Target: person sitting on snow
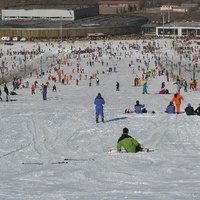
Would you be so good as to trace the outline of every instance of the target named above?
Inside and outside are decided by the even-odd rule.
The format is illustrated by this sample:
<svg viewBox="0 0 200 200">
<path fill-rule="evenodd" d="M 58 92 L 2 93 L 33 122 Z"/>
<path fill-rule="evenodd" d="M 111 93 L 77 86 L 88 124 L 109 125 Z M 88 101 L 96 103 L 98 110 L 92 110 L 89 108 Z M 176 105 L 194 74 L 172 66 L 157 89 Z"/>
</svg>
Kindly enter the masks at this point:
<svg viewBox="0 0 200 200">
<path fill-rule="evenodd" d="M 199 107 L 196 108 L 194 112 L 195 112 L 196 115 L 200 115 L 200 105 L 199 103 Z"/>
<path fill-rule="evenodd" d="M 161 89 L 159 92 L 159 94 L 169 94 L 169 90 L 167 89 Z"/>
<path fill-rule="evenodd" d="M 139 142 L 129 135 L 128 136 L 129 131 L 128 128 L 123 128 L 123 133 L 118 140 L 117 145 L 117 152 L 121 152 L 122 148 L 127 152 L 125 153 L 135 153 L 139 151 L 142 151 L 142 147 L 141 147 Z"/>
<path fill-rule="evenodd" d="M 138 100 L 137 99 L 136 104 L 134 107 L 135 109 L 135 113 L 139 114 L 143 113 L 147 113 L 147 111 L 145 107 L 144 109 L 145 105 L 144 104 L 140 104 Z"/>
<path fill-rule="evenodd" d="M 175 107 L 172 101 L 170 101 L 168 106 L 167 107 L 165 112 L 169 114 L 175 114 Z"/>
<path fill-rule="evenodd" d="M 188 105 L 185 109 L 186 115 L 194 115 L 194 110 L 190 103 L 188 103 Z"/>
<path fill-rule="evenodd" d="M 10 91 L 10 95 L 17 95 L 17 93 L 13 91 Z"/>
</svg>

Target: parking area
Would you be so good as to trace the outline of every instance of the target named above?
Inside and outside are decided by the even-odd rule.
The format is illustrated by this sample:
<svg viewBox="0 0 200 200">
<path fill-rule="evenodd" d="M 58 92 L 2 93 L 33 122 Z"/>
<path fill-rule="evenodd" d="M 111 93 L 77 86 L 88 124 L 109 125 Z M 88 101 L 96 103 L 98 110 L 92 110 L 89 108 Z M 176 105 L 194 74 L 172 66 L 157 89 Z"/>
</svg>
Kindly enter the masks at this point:
<svg viewBox="0 0 200 200">
<path fill-rule="evenodd" d="M 26 38 L 30 41 L 30 38 L 59 38 L 82 37 L 86 37 L 90 33 L 96 33 L 100 32 L 107 35 L 116 35 L 136 33 L 139 34 L 142 25 L 147 23 L 148 19 L 144 17 L 138 17 L 118 15 L 97 15 L 99 16 L 90 17 L 77 20 L 73 21 L 62 20 L 58 21 L 52 20 L 14 20 L 0 21 L 0 37 L 11 37 L 16 39 L 16 37 L 20 38 Z"/>
</svg>

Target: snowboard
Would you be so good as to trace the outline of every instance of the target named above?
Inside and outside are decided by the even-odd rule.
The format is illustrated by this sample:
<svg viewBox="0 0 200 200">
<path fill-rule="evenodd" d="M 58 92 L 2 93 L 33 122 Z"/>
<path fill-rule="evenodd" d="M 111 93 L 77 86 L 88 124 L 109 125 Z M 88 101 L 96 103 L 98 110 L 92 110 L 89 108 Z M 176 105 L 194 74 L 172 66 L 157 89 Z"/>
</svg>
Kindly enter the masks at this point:
<svg viewBox="0 0 200 200">
<path fill-rule="evenodd" d="M 123 149 L 122 148 L 121 152 L 117 152 L 117 149 L 115 148 L 108 148 L 108 153 L 110 154 L 121 153 L 125 153 L 127 152 Z M 142 152 L 154 152 L 154 148 L 150 147 L 142 147 L 141 153 Z"/>
</svg>

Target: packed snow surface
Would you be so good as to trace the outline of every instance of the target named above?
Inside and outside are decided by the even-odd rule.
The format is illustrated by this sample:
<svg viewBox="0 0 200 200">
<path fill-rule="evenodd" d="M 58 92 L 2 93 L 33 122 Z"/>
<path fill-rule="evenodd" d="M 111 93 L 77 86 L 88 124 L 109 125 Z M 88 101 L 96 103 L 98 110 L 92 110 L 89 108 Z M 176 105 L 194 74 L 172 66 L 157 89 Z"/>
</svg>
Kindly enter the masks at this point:
<svg viewBox="0 0 200 200">
<path fill-rule="evenodd" d="M 162 68 L 166 67 L 176 75 L 180 72 L 179 66 L 181 61 L 181 75 L 188 83 L 188 91 L 181 90 L 181 95 L 185 98 L 181 105 L 182 112 L 189 102 L 196 109 L 200 102 L 200 94 L 198 89 L 199 79 L 198 65 L 196 69 L 197 92 L 189 88 L 189 82 L 194 73 L 189 69 L 190 62 L 192 70 L 195 63 L 183 54 L 180 62 L 180 54 L 172 48 L 172 39 L 159 40 L 117 40 L 95 41 L 76 41 L 72 43 L 63 42 L 59 44 L 55 43 L 15 43 L 11 46 L 1 44 L 2 53 L 1 60 L 5 62 L 7 69 L 6 73 L 12 73 L 22 68 L 22 73 L 27 73 L 26 78 L 23 74 L 21 87 L 14 91 L 19 95 L 10 95 L 10 99 L 17 100 L 5 102 L 5 93 L 1 84 L 2 96 L 4 101 L 0 102 L 0 199 L 13 200 L 27 200 L 31 199 L 52 200 L 71 200 L 75 199 L 86 200 L 116 200 L 120 199 L 155 200 L 200 200 L 200 117 L 183 114 L 168 114 L 164 111 L 177 90 L 177 86 L 172 78 L 167 82 L 165 74 L 159 76 L 156 68 L 157 75 L 148 79 L 148 94 L 142 94 L 143 80 L 140 86 L 134 87 L 134 80 L 137 74 L 142 79 L 142 68 L 148 71 L 144 62 L 149 60 L 149 70 L 156 69 L 154 55 L 161 58 Z M 115 147 L 124 127 L 129 128 L 129 133 L 145 147 L 154 147 L 154 152 L 149 153 L 141 152 L 134 154 L 121 153 L 109 154 L 108 148 Z M 99 92 L 104 98 L 106 103 L 104 107 L 105 123 L 96 123 L 94 100 Z M 145 114 L 124 114 L 125 109 L 133 110 L 137 99 L 144 105 L 149 112 Z M 68 85 L 60 83 L 54 67 L 59 68 L 58 59 L 64 61 L 59 65 L 63 72 L 62 76 L 72 74 L 72 79 Z M 27 55 L 8 55 L 7 51 L 37 51 L 39 46 L 41 53 L 33 56 Z M 47 100 L 43 100 L 40 89 L 48 80 L 49 82 Z M 199 51 L 197 43 L 193 39 L 188 46 L 195 48 L 189 55 L 193 58 Z M 143 46 L 154 42 L 154 47 L 160 47 L 152 53 L 143 50 Z M 93 55 L 88 53 L 72 54 L 74 50 L 86 49 L 87 47 L 94 50 Z M 95 77 L 90 88 L 88 78 L 98 71 L 99 82 L 97 86 Z M 158 94 L 163 81 L 170 94 Z M 36 79 L 38 83 L 35 94 L 31 94 L 30 88 Z M 81 79 L 76 86 L 76 79 L 80 79 L 80 75 L 77 71 L 77 67 L 84 69 Z M 51 68 L 51 75 L 56 77 L 56 82 L 47 79 Z M 37 77 L 35 68 L 39 73 L 44 70 L 44 75 Z M 12 82 L 8 82 L 9 91 L 13 90 Z M 116 81 L 120 84 L 120 90 L 116 92 Z M 32 76 L 29 75 L 29 66 L 33 66 Z M 52 88 L 55 83 L 57 91 L 53 93 Z M 22 87 L 28 80 L 29 88 Z M 65 158 L 67 163 L 57 164 L 52 163 L 63 162 Z M 89 61 L 93 61 L 94 65 L 90 66 Z M 107 72 L 109 68 L 113 68 L 111 72 Z M 155 114 L 150 113 L 155 110 Z"/>
</svg>

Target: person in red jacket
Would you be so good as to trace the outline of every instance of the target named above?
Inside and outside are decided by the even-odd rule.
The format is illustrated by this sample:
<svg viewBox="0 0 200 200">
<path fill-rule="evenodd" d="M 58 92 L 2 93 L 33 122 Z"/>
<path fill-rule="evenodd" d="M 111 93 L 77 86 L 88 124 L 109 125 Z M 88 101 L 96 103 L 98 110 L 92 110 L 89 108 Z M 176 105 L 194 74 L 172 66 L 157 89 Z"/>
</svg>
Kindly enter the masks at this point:
<svg viewBox="0 0 200 200">
<path fill-rule="evenodd" d="M 196 91 L 197 89 L 197 84 L 196 80 L 194 80 L 193 85 L 193 90 Z"/>
<path fill-rule="evenodd" d="M 180 110 L 181 100 L 185 100 L 184 99 L 182 95 L 179 94 L 181 93 L 175 93 L 172 99 L 172 102 L 175 102 L 177 114 L 181 113 L 180 112 Z"/>
</svg>

